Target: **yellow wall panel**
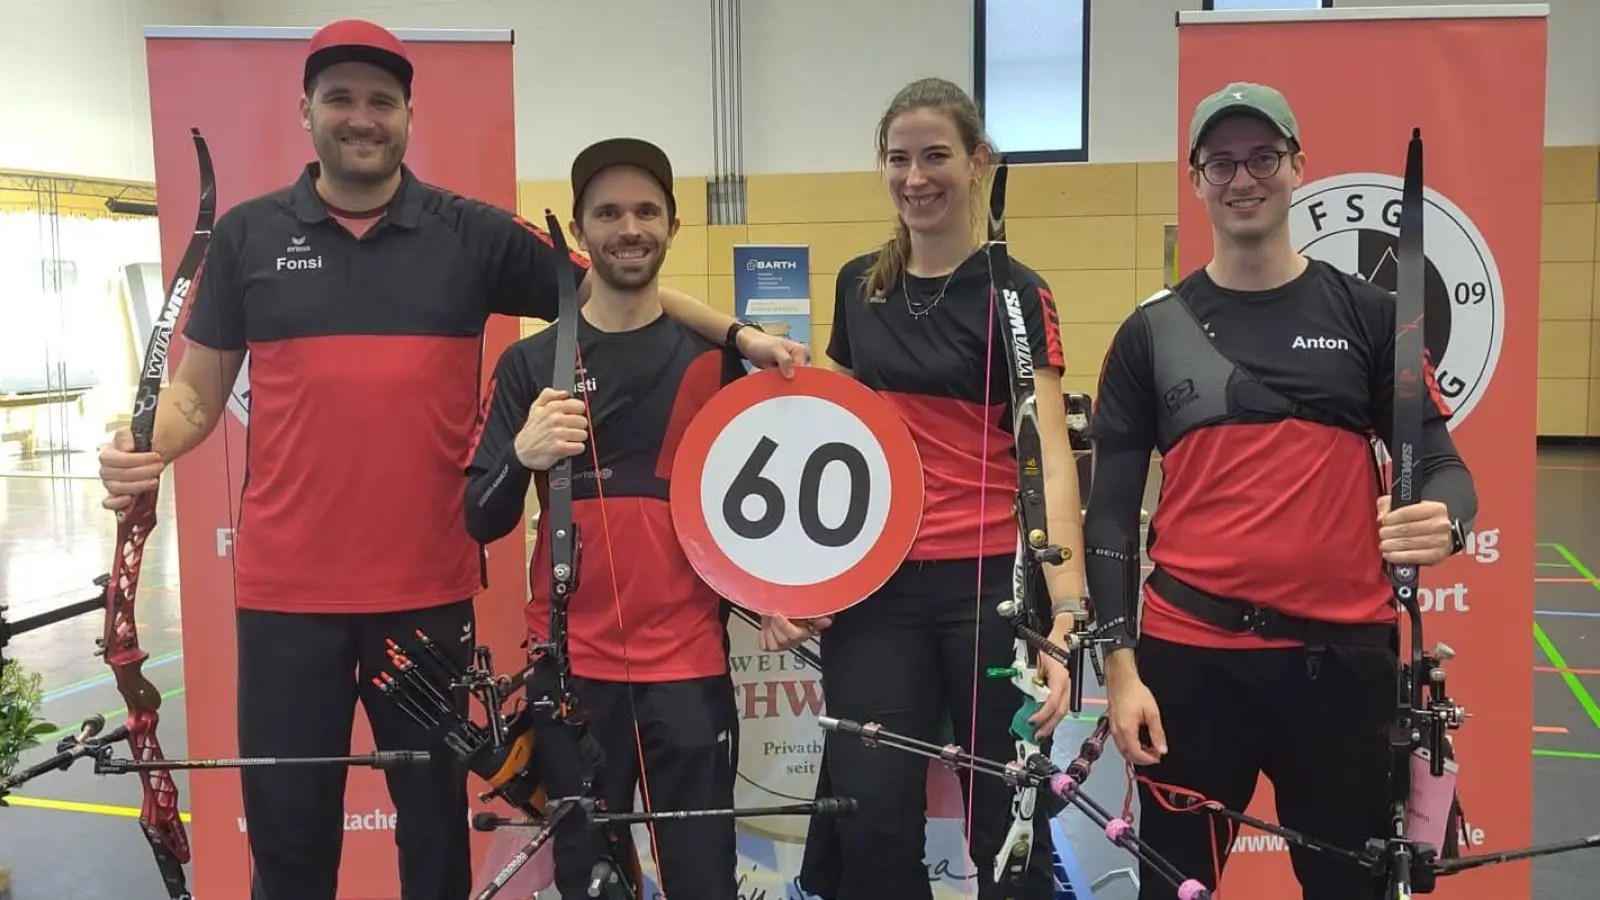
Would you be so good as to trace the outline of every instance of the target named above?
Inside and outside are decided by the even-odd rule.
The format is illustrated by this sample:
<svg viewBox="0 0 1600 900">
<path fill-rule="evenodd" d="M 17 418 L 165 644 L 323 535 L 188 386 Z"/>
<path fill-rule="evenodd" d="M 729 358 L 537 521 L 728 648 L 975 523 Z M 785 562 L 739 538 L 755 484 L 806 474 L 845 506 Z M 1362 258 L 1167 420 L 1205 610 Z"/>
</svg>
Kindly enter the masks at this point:
<svg viewBox="0 0 1600 900">
<path fill-rule="evenodd" d="M 834 275 L 843 264 L 852 258 L 880 247 L 893 233 L 888 222 L 847 222 L 825 221 L 811 224 L 748 225 L 750 243 L 775 244 L 809 244 L 811 273 Z"/>
<path fill-rule="evenodd" d="M 840 367 L 828 356 L 826 351 L 831 334 L 831 326 L 813 323 L 811 330 L 810 352 L 812 363 L 836 370 Z"/>
<path fill-rule="evenodd" d="M 680 228 L 667 255 L 661 270 L 661 275 L 705 275 L 707 271 L 707 226 L 684 226 Z"/>
<path fill-rule="evenodd" d="M 1071 323 L 1120 323 L 1131 309 L 1130 298 L 1134 283 L 1134 271 L 1124 269 L 1102 270 L 1053 270 L 1039 273 L 1051 286 L 1059 317 L 1064 329 Z"/>
<path fill-rule="evenodd" d="M 1105 355 L 1117 328 L 1115 324 L 1077 324 L 1069 328 L 1064 328 L 1063 343 L 1067 374 L 1071 375 L 1098 376 Z"/>
<path fill-rule="evenodd" d="M 1594 263 L 1592 271 L 1592 282 L 1591 319 L 1600 320 L 1600 260 Z"/>
<path fill-rule="evenodd" d="M 1179 173 L 1178 165 L 1173 162 L 1142 162 L 1137 164 L 1138 179 L 1136 212 L 1140 215 L 1161 215 L 1175 218 L 1178 209 Z"/>
<path fill-rule="evenodd" d="M 708 276 L 708 283 L 706 300 L 712 307 L 730 315 L 734 314 L 735 305 L 734 288 L 734 279 L 732 275 L 712 274 Z"/>
<path fill-rule="evenodd" d="M 1595 203 L 1597 199 L 1597 184 L 1600 180 L 1600 147 L 1594 146 L 1545 147 L 1543 178 L 1543 200 L 1547 203 Z"/>
<path fill-rule="evenodd" d="M 1600 341 L 1596 341 L 1600 336 L 1600 322 L 1590 322 L 1588 332 L 1589 343 L 1588 366 L 1588 375 L 1592 378 L 1600 378 Z M 1560 323 L 1560 327 L 1564 327 L 1572 331 L 1584 330 L 1577 323 L 1565 322 Z M 1541 357 L 1544 349 L 1541 345 Z"/>
<path fill-rule="evenodd" d="M 1596 212 L 1600 207 L 1595 204 L 1565 203 L 1547 203 L 1542 207 L 1541 260 L 1547 262 L 1570 261 L 1590 261 L 1596 258 L 1597 242 L 1600 238 L 1596 233 Z"/>
<path fill-rule="evenodd" d="M 1588 414 L 1585 430 L 1577 434 L 1589 436 L 1600 435 L 1600 379 L 1591 379 L 1587 384 L 1588 407 Z M 1543 434 L 1542 429 L 1539 433 Z"/>
<path fill-rule="evenodd" d="M 1538 337 L 1538 378 L 1588 378 L 1590 373 L 1591 328 L 1573 327 L 1571 323 L 1556 321 L 1539 322 Z"/>
<path fill-rule="evenodd" d="M 1098 394 L 1098 369 L 1092 373 L 1076 374 L 1068 373 L 1062 377 L 1062 387 L 1063 393 L 1080 393 L 1087 394 L 1092 398 Z"/>
<path fill-rule="evenodd" d="M 707 228 L 707 273 L 715 275 L 733 275 L 733 245 L 748 242 L 747 229 L 744 225 L 712 225 Z"/>
<path fill-rule="evenodd" d="M 1565 321 L 1578 320 L 1589 321 L 1592 317 L 1592 283 L 1595 265 L 1588 262 L 1550 262 L 1540 264 L 1540 296 L 1539 319 L 1543 321 L 1561 320 Z"/>
<path fill-rule="evenodd" d="M 551 209 L 564 228 L 568 228 L 571 217 L 571 205 L 572 201 L 570 183 L 563 181 L 524 181 L 518 183 L 518 210 L 521 215 L 542 227 L 545 208 Z"/>
<path fill-rule="evenodd" d="M 1538 435 L 1561 436 L 1575 436 L 1589 433 L 1589 403 L 1588 396 L 1589 380 L 1582 378 L 1539 378 L 1538 383 L 1537 416 L 1537 431 Z"/>
<path fill-rule="evenodd" d="M 1138 174 L 1136 163 L 1116 164 L 1042 165 L 1020 165 L 1009 168 L 1006 209 L 1007 220 L 1036 217 L 1134 215 L 1137 210 Z"/>
<path fill-rule="evenodd" d="M 1166 274 L 1163 269 L 1139 269 L 1134 274 L 1134 287 L 1133 296 L 1130 303 L 1129 311 L 1139 303 L 1153 296 L 1158 292 L 1164 289 Z"/>
<path fill-rule="evenodd" d="M 709 303 L 709 295 L 708 276 L 701 274 L 662 274 L 658 280 L 661 286 L 678 290 Z"/>
<path fill-rule="evenodd" d="M 677 215 L 682 226 L 703 226 L 708 224 L 707 189 L 708 179 L 702 176 L 674 178 L 673 194 L 677 205 Z"/>
<path fill-rule="evenodd" d="M 809 275 L 811 311 L 814 323 L 829 324 L 833 321 L 836 298 L 837 272 L 825 273 L 815 271 Z"/>
<path fill-rule="evenodd" d="M 1600 227 L 1596 227 L 1594 244 L 1591 249 L 1591 260 L 1600 261 Z M 1593 207 L 1593 212 L 1596 222 L 1600 224 L 1600 203 Z"/>
<path fill-rule="evenodd" d="M 1165 264 L 1165 227 L 1168 222 L 1175 222 L 1175 216 L 1159 215 L 1142 215 L 1137 217 L 1136 228 L 1136 243 L 1135 264 L 1138 269 L 1161 269 Z"/>
<path fill-rule="evenodd" d="M 1033 218 L 1018 219 L 1007 226 L 1012 255 L 1035 270 L 1068 269 L 1135 269 L 1136 217 L 1131 216 L 1104 216 Z"/>
<path fill-rule="evenodd" d="M 799 224 L 830 222 L 891 222 L 896 214 L 881 173 L 874 171 L 836 173 L 753 175 L 748 177 L 746 187 L 746 219 L 750 225 Z"/>
</svg>

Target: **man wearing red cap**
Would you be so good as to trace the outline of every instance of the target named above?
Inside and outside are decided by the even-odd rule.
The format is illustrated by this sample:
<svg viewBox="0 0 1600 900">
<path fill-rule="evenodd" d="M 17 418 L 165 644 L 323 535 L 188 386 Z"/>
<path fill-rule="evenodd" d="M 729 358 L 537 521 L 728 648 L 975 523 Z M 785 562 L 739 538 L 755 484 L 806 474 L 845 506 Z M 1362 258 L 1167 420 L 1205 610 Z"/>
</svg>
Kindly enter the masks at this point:
<svg viewBox="0 0 1600 900">
<path fill-rule="evenodd" d="M 395 809 L 402 895 L 417 900 L 460 900 L 471 888 L 466 772 L 452 753 L 436 745 L 371 684 L 387 661 L 385 639 L 425 630 L 464 667 L 475 642 L 472 597 L 485 585 L 484 550 L 464 528 L 462 479 L 475 431 L 484 323 L 490 314 L 556 319 L 560 267 L 572 265 L 587 298 L 588 260 L 558 257 L 547 234 L 509 212 L 423 183 L 403 163 L 411 122 L 412 65 L 400 40 L 372 22 L 346 20 L 322 28 L 311 40 L 300 112 L 317 154 L 293 186 L 241 203 L 220 217 L 185 332 L 191 346 L 159 402 L 152 453 L 136 454 L 126 429 L 100 454 L 108 508 L 121 509 L 156 485 L 165 466 L 206 439 L 220 419 L 247 352 L 251 355 L 247 476 L 239 515 L 234 576 L 237 612 L 239 749 L 242 756 L 336 756 L 348 753 L 358 698 L 380 749 L 433 749 L 432 764 L 385 771 Z M 241 775 L 253 862 L 252 900 L 334 900 L 344 829 L 344 767 L 251 768 Z M 770 336 L 681 293 L 662 289 L 661 306 L 668 317 L 763 368 L 804 363 L 804 347 Z"/>
</svg>

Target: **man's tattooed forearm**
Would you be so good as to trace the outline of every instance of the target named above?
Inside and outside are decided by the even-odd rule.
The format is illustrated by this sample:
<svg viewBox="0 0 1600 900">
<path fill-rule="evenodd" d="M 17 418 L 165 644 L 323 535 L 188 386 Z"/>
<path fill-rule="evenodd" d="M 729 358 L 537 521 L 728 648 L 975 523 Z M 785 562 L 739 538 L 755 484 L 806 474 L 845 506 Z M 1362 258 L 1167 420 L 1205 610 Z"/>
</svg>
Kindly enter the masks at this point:
<svg viewBox="0 0 1600 900">
<path fill-rule="evenodd" d="M 196 395 L 179 399 L 177 405 L 178 409 L 188 423 L 197 429 L 204 428 L 206 421 L 205 411 L 201 400 Z"/>
</svg>

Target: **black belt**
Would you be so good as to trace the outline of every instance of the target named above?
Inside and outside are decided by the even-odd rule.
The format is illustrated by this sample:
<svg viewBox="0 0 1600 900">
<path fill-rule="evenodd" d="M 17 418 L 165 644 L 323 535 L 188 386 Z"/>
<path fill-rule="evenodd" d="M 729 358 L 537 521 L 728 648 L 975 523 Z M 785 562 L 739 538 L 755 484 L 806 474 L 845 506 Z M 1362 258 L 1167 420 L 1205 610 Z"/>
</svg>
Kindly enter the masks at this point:
<svg viewBox="0 0 1600 900">
<path fill-rule="evenodd" d="M 1179 580 L 1157 566 L 1147 580 L 1163 601 L 1212 625 L 1236 633 L 1254 633 L 1268 640 L 1295 640 L 1310 646 L 1359 646 L 1395 649 L 1398 635 L 1396 625 L 1388 623 L 1355 624 L 1334 623 L 1293 616 L 1236 599 L 1209 595 Z"/>
</svg>

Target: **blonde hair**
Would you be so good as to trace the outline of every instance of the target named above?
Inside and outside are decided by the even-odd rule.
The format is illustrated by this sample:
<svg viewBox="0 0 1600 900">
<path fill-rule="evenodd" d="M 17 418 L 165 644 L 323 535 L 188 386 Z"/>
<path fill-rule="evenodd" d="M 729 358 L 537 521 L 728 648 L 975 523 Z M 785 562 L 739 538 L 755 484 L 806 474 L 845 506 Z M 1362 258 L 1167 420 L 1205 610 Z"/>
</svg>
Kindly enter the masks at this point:
<svg viewBox="0 0 1600 900">
<path fill-rule="evenodd" d="M 895 95 L 879 122 L 876 135 L 877 159 L 881 167 L 887 163 L 889 130 L 894 121 L 904 114 L 919 109 L 935 109 L 949 118 L 957 131 L 963 148 L 969 156 L 976 156 L 981 146 L 994 146 L 986 135 L 977 106 L 963 89 L 946 79 L 930 77 L 909 83 Z M 903 219 L 897 215 L 894 234 L 881 248 L 865 275 L 866 296 L 885 295 L 903 274 L 911 254 L 910 232 Z M 972 190 L 972 214 L 975 220 L 981 217 L 983 177 Z"/>
</svg>

